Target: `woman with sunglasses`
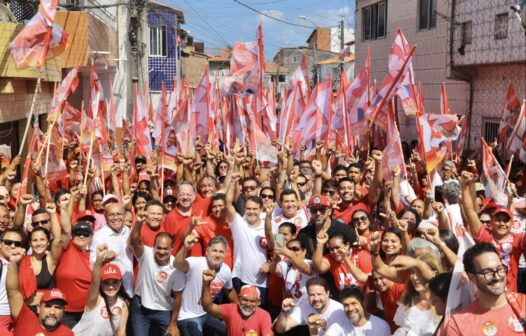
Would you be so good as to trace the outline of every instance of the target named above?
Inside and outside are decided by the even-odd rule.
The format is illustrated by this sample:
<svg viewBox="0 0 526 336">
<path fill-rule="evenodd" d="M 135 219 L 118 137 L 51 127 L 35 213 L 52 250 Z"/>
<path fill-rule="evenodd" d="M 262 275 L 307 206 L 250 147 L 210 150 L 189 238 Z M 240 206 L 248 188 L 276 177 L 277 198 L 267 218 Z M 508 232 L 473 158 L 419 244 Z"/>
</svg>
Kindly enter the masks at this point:
<svg viewBox="0 0 526 336">
<path fill-rule="evenodd" d="M 89 256 L 90 258 L 89 248 L 93 232 L 91 223 L 87 221 L 78 221 L 72 230 L 69 218 L 62 218 L 62 247 L 63 251 L 60 262 L 55 273 L 57 287 L 68 293 L 68 304 L 65 309 L 65 313 L 62 322 L 70 328 L 73 328 L 78 322 L 81 319 L 87 299 L 92 275 L 90 269 Z"/>
<path fill-rule="evenodd" d="M 88 296 L 83 315 L 78 324 L 73 328 L 73 332 L 77 335 L 90 336 L 122 336 L 126 335 L 126 325 L 129 313 L 128 306 L 129 300 L 122 285 L 122 275 L 118 266 L 110 263 L 103 264 L 109 261 L 109 250 L 105 243 L 97 247 L 96 256 L 96 260 L 93 266 L 92 276 Z"/>
<path fill-rule="evenodd" d="M 31 249 L 31 255 L 25 255 L 21 262 L 19 277 L 20 285 L 20 289 L 26 304 L 33 312 L 37 313 L 37 307 L 43 294 L 42 290 L 46 290 L 55 288 L 55 279 L 54 274 L 62 253 L 61 236 L 61 231 L 59 222 L 56 213 L 56 205 L 53 203 L 47 203 L 45 209 L 50 216 L 52 239 L 50 232 L 45 228 L 41 226 L 34 226 L 28 237 L 29 245 Z M 68 210 L 63 208 L 64 213 Z"/>
<path fill-rule="evenodd" d="M 355 228 L 358 236 L 358 244 L 361 249 L 369 250 L 371 237 L 379 236 L 382 232 L 375 231 L 373 230 L 369 214 L 363 210 L 359 209 L 352 213 L 352 219 L 350 225 Z"/>
<path fill-rule="evenodd" d="M 285 289 L 287 297 L 293 298 L 296 303 L 301 299 L 306 299 L 306 282 L 311 278 L 316 276 L 313 271 L 312 266 L 312 261 L 306 258 L 306 253 L 307 253 L 305 245 L 297 239 L 292 239 L 283 246 L 275 246 L 276 256 L 270 266 L 270 272 L 275 274 L 284 280 L 285 284 L 284 290 Z"/>
</svg>

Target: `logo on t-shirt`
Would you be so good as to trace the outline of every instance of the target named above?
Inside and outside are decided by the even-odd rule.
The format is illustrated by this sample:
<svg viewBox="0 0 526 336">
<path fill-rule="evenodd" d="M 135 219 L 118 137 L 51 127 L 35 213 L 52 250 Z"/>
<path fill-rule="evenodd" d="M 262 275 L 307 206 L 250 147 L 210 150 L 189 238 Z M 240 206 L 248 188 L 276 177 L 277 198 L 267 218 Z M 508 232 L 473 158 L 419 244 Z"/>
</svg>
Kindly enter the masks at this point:
<svg viewBox="0 0 526 336">
<path fill-rule="evenodd" d="M 211 282 L 210 285 L 210 289 L 212 297 L 215 298 L 221 291 L 224 285 L 224 282 L 220 281 L 216 281 L 218 282 Z"/>
<path fill-rule="evenodd" d="M 260 237 L 258 242 L 258 246 L 259 245 L 261 249 L 266 250 L 268 246 L 268 245 L 267 241 L 265 237 Z"/>
<path fill-rule="evenodd" d="M 121 307 L 113 307 L 111 310 L 112 315 L 115 316 L 120 316 L 122 312 L 122 311 Z M 108 319 L 109 318 L 107 308 L 106 310 L 106 306 L 102 306 L 101 309 L 100 313 L 101 315 L 104 319 Z"/>
<path fill-rule="evenodd" d="M 156 275 L 156 280 L 158 283 L 162 283 L 166 281 L 168 278 L 168 274 L 163 271 L 159 271 Z"/>
<path fill-rule="evenodd" d="M 497 324 L 491 321 L 487 321 L 489 322 L 485 322 L 482 326 L 482 331 L 483 335 L 488 336 L 493 336 L 497 334 Z"/>
</svg>

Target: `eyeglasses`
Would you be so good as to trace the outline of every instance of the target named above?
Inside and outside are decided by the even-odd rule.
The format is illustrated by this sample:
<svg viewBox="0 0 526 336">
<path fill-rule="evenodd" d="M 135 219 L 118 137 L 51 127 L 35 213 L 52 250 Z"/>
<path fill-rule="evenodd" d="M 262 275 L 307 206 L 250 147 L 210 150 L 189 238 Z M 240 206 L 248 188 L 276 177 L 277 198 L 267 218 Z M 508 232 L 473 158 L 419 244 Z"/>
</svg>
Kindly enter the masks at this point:
<svg viewBox="0 0 526 336">
<path fill-rule="evenodd" d="M 15 247 L 19 248 L 23 246 L 21 241 L 18 241 L 6 239 L 1 241 L 5 244 L 5 245 L 10 246 L 14 245 Z"/>
<path fill-rule="evenodd" d="M 494 279 L 496 274 L 501 278 L 503 278 L 507 273 L 508 269 L 506 266 L 502 265 L 493 270 L 486 270 L 479 272 L 474 272 L 474 274 L 482 275 L 483 277 L 486 281 L 490 281 Z"/>
<path fill-rule="evenodd" d="M 480 220 L 481 223 L 486 224 L 488 224 L 492 221 L 490 220 Z"/>
<path fill-rule="evenodd" d="M 75 232 L 77 233 L 72 233 L 73 236 L 84 238 L 88 238 L 92 235 L 91 234 L 84 232 Z"/>
<path fill-rule="evenodd" d="M 294 252 L 298 252 L 302 250 L 302 248 L 297 246 L 291 246 L 293 247 L 289 247 L 288 249 Z"/>
<path fill-rule="evenodd" d="M 107 217 L 110 218 L 115 218 L 122 217 L 123 215 L 123 213 L 117 213 L 113 214 L 108 214 Z"/>
<path fill-rule="evenodd" d="M 351 220 L 356 223 L 360 221 L 364 221 L 368 220 L 368 217 L 364 216 L 360 217 L 356 217 Z"/>
<path fill-rule="evenodd" d="M 302 187 L 303 187 L 308 183 L 306 182 L 297 182 L 297 186 Z"/>
<path fill-rule="evenodd" d="M 257 188 L 257 186 L 245 186 L 247 187 L 243 187 L 242 190 L 245 191 L 255 191 Z"/>
<path fill-rule="evenodd" d="M 336 191 L 326 190 L 322 190 L 322 194 L 327 196 L 331 196 L 331 197 L 335 195 L 336 195 L 337 192 Z"/>
<path fill-rule="evenodd" d="M 310 212 L 311 214 L 315 214 L 319 212 L 323 214 L 324 213 L 326 212 L 327 208 L 325 207 L 320 207 L 318 208 L 310 208 Z"/>
<path fill-rule="evenodd" d="M 262 194 L 261 197 L 263 199 L 274 199 L 274 195 L 272 194 Z"/>
<path fill-rule="evenodd" d="M 49 220 L 34 221 L 32 222 L 32 226 L 35 226 L 44 225 L 48 223 L 49 223 L 50 220 L 48 219 Z"/>
</svg>

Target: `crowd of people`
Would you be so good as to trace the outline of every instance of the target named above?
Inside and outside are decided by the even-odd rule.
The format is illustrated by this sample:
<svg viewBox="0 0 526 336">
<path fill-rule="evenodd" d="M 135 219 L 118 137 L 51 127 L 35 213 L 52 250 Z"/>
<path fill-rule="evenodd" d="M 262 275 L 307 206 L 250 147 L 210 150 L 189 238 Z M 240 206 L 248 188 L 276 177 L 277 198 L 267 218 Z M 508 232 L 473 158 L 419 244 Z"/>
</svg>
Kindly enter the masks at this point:
<svg viewBox="0 0 526 336">
<path fill-rule="evenodd" d="M 254 152 L 238 142 L 231 148 L 214 149 L 196 139 L 194 154 L 178 155 L 177 171 L 160 170 L 161 158 L 156 152 L 149 158 L 134 155 L 134 142 L 124 138 L 122 148 L 117 148 L 110 174 L 103 174 L 93 166 L 86 172 L 86 157 L 75 143 L 64 148 L 68 174 L 61 182 L 49 181 L 40 162 L 15 157 L 1 169 L 0 190 L 0 335 L 188 335 L 234 336 L 305 335 L 412 335 L 525 335 L 526 312 L 526 171 L 524 165 L 513 165 L 506 188 L 507 205 L 486 197 L 480 161 L 449 156 L 433 176 L 427 173 L 416 144 L 404 144 L 405 165 L 387 173 L 383 168 L 382 151 L 371 149 L 346 155 L 323 142 L 317 143 L 315 157 L 294 159 L 290 143 L 275 142 L 279 164 L 270 166 L 256 160 Z M 470 285 L 474 290 L 461 307 L 451 307 L 447 295 Z M 18 171 L 29 168 L 28 181 L 20 180 Z"/>
</svg>

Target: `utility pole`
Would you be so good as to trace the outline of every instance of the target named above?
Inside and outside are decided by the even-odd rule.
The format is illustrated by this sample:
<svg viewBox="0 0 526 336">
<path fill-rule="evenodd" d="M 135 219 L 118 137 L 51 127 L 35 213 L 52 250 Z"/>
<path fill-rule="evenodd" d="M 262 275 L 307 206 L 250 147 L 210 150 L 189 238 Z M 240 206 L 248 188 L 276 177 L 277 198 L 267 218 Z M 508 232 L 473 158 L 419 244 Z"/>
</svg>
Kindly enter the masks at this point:
<svg viewBox="0 0 526 336">
<path fill-rule="evenodd" d="M 341 52 L 344 48 L 344 20 L 340 20 L 340 50 Z"/>
</svg>

